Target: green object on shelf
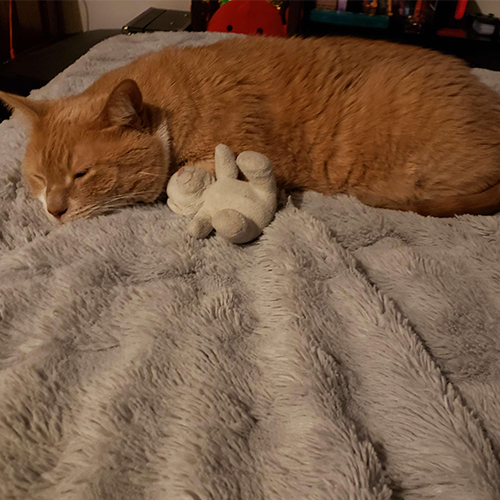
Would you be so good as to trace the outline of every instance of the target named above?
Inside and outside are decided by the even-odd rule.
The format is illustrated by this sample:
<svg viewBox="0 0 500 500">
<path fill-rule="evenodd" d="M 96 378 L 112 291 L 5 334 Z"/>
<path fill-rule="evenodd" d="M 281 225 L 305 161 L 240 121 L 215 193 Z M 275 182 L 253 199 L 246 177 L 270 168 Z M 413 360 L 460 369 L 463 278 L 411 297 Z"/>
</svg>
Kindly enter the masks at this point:
<svg viewBox="0 0 500 500">
<path fill-rule="evenodd" d="M 389 17 L 384 15 L 370 15 L 358 13 L 333 11 L 314 9 L 310 13 L 310 21 L 321 23 L 325 23 L 337 25 L 352 26 L 364 27 L 368 28 L 387 29 L 389 25 Z"/>
</svg>

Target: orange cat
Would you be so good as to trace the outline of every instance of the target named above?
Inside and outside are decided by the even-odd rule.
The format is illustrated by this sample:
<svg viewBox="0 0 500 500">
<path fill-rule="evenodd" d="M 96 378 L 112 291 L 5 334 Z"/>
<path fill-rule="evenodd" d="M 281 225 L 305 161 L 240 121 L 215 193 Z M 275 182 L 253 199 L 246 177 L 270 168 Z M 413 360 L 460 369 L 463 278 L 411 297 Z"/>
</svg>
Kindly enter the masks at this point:
<svg viewBox="0 0 500 500">
<path fill-rule="evenodd" d="M 189 164 L 212 170 L 215 145 L 225 143 L 234 151 L 256 150 L 271 158 L 279 185 L 288 189 L 314 190 L 327 194 L 348 193 L 371 205 L 443 216 L 464 213 L 491 213 L 500 209 L 500 96 L 473 77 L 466 66 L 457 60 L 424 49 L 353 39 L 284 39 L 252 37 L 231 39 L 206 47 L 167 48 L 106 74 L 80 95 L 53 101 L 37 101 L 2 93 L 0 97 L 30 119 L 32 132 L 22 169 L 33 194 L 44 202 L 48 211 L 62 222 L 103 212 L 132 202 L 153 202 L 164 189 L 169 175 L 182 165 Z"/>
</svg>

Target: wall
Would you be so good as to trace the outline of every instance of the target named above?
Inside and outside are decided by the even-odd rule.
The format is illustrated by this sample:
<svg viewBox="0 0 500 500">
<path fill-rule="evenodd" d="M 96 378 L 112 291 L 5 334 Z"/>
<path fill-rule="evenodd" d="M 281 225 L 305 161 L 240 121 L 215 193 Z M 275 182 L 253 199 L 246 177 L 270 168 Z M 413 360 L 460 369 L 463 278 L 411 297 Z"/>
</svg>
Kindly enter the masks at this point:
<svg viewBox="0 0 500 500">
<path fill-rule="evenodd" d="M 482 13 L 486 14 L 493 13 L 496 17 L 500 17 L 500 0 L 476 0 L 477 5 L 478 5 L 481 10 Z"/>
<path fill-rule="evenodd" d="M 190 11 L 191 0 L 79 0 L 79 4 L 82 22 L 84 30 L 109 29 L 118 29 L 150 7 L 154 7 L 173 10 L 179 10 Z"/>
</svg>

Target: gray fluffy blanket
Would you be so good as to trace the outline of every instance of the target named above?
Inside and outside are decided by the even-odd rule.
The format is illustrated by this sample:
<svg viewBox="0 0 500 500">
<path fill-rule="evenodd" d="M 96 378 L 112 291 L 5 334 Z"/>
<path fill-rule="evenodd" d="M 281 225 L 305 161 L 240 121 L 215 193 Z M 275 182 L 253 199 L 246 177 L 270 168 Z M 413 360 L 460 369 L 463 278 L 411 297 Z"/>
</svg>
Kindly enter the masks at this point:
<svg viewBox="0 0 500 500">
<path fill-rule="evenodd" d="M 56 227 L 47 221 L 38 202 L 29 198 L 18 171 L 27 140 L 22 126 L 13 119 L 0 125 L 0 500 L 43 500 L 146 499 L 179 500 L 398 499 L 491 500 L 500 498 L 500 217 L 468 217 L 440 220 L 367 207 L 346 196 L 328 198 L 312 192 L 286 206 L 256 243 L 238 248 L 216 237 L 196 242 L 185 234 L 186 221 L 163 205 L 129 208 L 115 214 Z M 163 45 L 205 43 L 221 37 L 182 33 L 116 37 L 99 45 L 43 89 L 34 93 L 40 99 L 80 92 L 101 74 Z M 500 83 L 496 73 L 480 72 L 494 86 Z"/>
</svg>

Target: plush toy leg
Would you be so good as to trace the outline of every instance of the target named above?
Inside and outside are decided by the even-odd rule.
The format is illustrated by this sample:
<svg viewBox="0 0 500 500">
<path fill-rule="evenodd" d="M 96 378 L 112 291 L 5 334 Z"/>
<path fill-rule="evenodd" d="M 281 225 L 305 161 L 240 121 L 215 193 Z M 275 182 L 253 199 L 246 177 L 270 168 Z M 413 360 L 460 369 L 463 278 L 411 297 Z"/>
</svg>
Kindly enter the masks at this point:
<svg viewBox="0 0 500 500">
<path fill-rule="evenodd" d="M 228 178 L 237 179 L 238 175 L 238 167 L 237 167 L 234 154 L 228 146 L 220 144 L 215 148 L 215 165 L 216 177 L 217 179 L 224 178 Z"/>
<path fill-rule="evenodd" d="M 205 238 L 213 231 L 213 226 L 209 218 L 197 214 L 189 223 L 187 227 L 188 233 L 192 236 L 199 239 Z"/>
<path fill-rule="evenodd" d="M 236 210 L 230 209 L 225 209 L 216 213 L 212 220 L 212 224 L 218 235 L 223 237 L 233 243 L 239 244 L 246 243 L 255 239 L 261 234 L 261 229 L 252 221 Z"/>
<path fill-rule="evenodd" d="M 259 153 L 251 151 L 247 151 L 239 154 L 236 160 L 237 165 L 241 170 L 247 179 L 253 184 L 263 189 L 275 191 L 276 189 L 276 184 L 270 161 L 267 157 Z"/>
</svg>

